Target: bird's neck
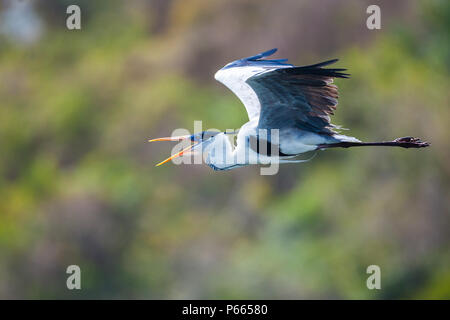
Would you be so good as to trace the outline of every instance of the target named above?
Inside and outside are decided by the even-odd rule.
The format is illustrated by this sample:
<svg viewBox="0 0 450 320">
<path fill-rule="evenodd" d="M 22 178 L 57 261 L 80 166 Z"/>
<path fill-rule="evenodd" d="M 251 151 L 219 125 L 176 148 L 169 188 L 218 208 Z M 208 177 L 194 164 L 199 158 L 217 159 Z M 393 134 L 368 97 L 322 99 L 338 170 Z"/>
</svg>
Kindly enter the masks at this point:
<svg viewBox="0 0 450 320">
<path fill-rule="evenodd" d="M 236 153 L 237 149 L 233 147 L 231 142 L 225 133 L 221 133 L 214 137 L 214 140 L 208 148 L 206 152 L 207 154 L 205 161 L 207 164 L 215 170 L 227 170 L 233 168 L 237 166 L 241 166 L 245 163 L 240 160 Z"/>
</svg>

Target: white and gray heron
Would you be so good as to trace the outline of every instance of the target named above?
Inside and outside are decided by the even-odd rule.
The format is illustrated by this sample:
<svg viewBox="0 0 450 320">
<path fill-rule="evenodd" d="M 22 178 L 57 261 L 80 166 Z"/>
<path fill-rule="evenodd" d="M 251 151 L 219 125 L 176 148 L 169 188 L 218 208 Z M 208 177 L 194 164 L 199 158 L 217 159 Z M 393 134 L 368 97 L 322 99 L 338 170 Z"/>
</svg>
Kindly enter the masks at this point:
<svg viewBox="0 0 450 320">
<path fill-rule="evenodd" d="M 392 141 L 374 142 L 363 142 L 355 138 L 338 133 L 339 127 L 330 123 L 330 118 L 337 106 L 338 93 L 337 86 L 333 84 L 333 78 L 348 78 L 349 74 L 343 72 L 347 69 L 324 67 L 339 61 L 335 59 L 307 66 L 296 66 L 287 63 L 287 59 L 263 59 L 277 52 L 277 48 L 249 57 L 237 60 L 227 64 L 215 74 L 215 78 L 233 91 L 245 106 L 249 119 L 238 131 L 235 143 L 229 140 L 230 132 L 221 132 L 205 131 L 191 135 L 153 139 L 148 141 L 175 141 L 190 140 L 193 144 L 156 165 L 158 166 L 184 154 L 201 153 L 206 164 L 216 170 L 227 170 L 252 164 L 302 162 L 307 160 L 297 160 L 292 158 L 306 152 L 338 147 L 346 148 L 364 146 L 390 146 L 408 148 L 420 148 L 429 146 L 428 142 L 422 142 L 419 138 L 407 137 L 399 138 Z"/>
</svg>

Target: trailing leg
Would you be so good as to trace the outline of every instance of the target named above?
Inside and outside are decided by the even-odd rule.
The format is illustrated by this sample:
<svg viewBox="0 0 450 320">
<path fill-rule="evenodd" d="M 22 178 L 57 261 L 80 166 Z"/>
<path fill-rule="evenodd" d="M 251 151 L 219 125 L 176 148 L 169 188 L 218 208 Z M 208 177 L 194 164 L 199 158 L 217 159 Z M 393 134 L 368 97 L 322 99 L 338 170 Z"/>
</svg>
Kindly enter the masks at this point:
<svg viewBox="0 0 450 320">
<path fill-rule="evenodd" d="M 388 146 L 392 147 L 413 148 L 419 148 L 428 147 L 431 143 L 421 141 L 419 138 L 407 137 L 401 137 L 403 138 L 398 138 L 392 141 L 380 142 L 342 142 L 327 144 L 322 144 L 317 146 L 317 150 L 329 148 L 341 147 L 344 148 L 364 146 Z"/>
</svg>

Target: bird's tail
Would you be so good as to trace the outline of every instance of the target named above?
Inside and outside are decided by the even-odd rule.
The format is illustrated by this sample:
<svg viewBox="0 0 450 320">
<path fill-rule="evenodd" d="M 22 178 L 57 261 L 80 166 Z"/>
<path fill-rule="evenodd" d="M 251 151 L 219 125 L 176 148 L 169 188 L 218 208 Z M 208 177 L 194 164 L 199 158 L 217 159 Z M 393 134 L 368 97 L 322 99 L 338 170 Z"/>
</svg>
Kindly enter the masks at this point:
<svg viewBox="0 0 450 320">
<path fill-rule="evenodd" d="M 336 142 L 338 143 L 321 144 L 317 146 L 317 150 L 329 148 L 341 147 L 345 148 L 363 146 L 387 146 L 407 148 L 421 148 L 430 146 L 430 143 L 421 141 L 419 138 L 407 137 L 401 137 L 403 138 L 398 138 L 392 141 L 378 142 L 368 142 L 350 141 Z"/>
</svg>

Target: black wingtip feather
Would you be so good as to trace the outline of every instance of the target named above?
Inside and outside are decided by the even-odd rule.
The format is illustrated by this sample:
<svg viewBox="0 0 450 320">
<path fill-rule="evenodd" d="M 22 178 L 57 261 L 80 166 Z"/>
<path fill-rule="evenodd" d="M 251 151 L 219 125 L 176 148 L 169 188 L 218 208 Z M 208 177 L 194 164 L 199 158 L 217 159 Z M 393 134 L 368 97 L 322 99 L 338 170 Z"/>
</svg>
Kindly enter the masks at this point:
<svg viewBox="0 0 450 320">
<path fill-rule="evenodd" d="M 340 60 L 336 59 L 333 59 L 312 65 L 303 66 L 299 67 L 295 67 L 291 69 L 286 69 L 286 73 L 297 74 L 313 74 L 326 76 L 330 77 L 341 78 L 349 78 L 350 74 L 342 72 L 348 70 L 344 68 L 333 68 L 327 69 L 321 68 L 334 63 Z"/>
<path fill-rule="evenodd" d="M 318 68 L 332 64 L 333 64 L 340 60 L 336 58 L 334 59 L 333 59 L 319 63 L 311 65 L 303 66 L 303 68 Z"/>
<path fill-rule="evenodd" d="M 281 72 L 294 75 L 296 74 L 300 75 L 307 74 L 319 75 L 328 77 L 343 78 L 349 78 L 351 74 L 341 72 L 339 71 L 344 71 L 347 69 L 326 69 L 314 67 L 295 67 L 291 68 L 282 69 L 278 72 Z"/>
</svg>

